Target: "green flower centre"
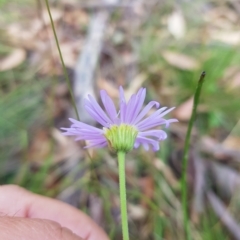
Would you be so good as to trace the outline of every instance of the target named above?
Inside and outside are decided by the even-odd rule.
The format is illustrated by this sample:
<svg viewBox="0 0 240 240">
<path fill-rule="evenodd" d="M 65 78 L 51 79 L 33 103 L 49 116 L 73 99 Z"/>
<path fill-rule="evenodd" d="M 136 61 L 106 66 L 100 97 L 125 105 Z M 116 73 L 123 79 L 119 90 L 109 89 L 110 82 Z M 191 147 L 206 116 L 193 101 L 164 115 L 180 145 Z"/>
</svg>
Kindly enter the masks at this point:
<svg viewBox="0 0 240 240">
<path fill-rule="evenodd" d="M 127 152 L 133 149 L 136 137 L 137 137 L 138 131 L 134 126 L 123 124 L 119 125 L 115 125 L 111 126 L 109 129 L 104 128 L 105 132 L 105 136 L 108 141 L 108 144 L 110 148 L 117 152 L 120 151 Z"/>
</svg>

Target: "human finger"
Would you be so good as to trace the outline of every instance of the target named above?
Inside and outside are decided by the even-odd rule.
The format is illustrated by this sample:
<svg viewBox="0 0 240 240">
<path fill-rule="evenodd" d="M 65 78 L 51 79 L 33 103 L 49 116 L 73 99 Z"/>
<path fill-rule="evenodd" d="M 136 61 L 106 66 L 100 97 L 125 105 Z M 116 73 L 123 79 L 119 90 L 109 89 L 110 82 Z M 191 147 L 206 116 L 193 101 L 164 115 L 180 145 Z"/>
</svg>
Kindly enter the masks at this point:
<svg viewBox="0 0 240 240">
<path fill-rule="evenodd" d="M 68 228 L 82 238 L 88 240 L 109 240 L 109 239 L 102 229 L 87 216 L 87 215 L 73 207 L 67 204 L 54 199 L 49 198 L 35 194 L 29 192 L 24 189 L 14 185 L 4 185 L 0 187 L 0 213 L 10 216 L 46 219 L 54 221 L 60 224 L 60 225 Z"/>
</svg>

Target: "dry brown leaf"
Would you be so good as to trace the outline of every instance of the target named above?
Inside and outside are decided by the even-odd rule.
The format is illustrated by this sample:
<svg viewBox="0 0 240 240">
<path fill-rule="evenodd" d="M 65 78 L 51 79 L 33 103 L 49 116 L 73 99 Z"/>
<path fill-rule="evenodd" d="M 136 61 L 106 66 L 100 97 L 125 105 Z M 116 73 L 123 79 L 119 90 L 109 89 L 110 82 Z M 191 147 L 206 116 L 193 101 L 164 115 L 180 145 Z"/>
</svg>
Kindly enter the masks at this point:
<svg viewBox="0 0 240 240">
<path fill-rule="evenodd" d="M 230 136 L 227 137 L 222 144 L 226 149 L 239 151 L 240 149 L 240 137 L 230 135 Z"/>
<path fill-rule="evenodd" d="M 19 48 L 14 50 L 8 56 L 0 60 L 0 71 L 4 71 L 12 69 L 18 66 L 22 63 L 23 63 L 26 58 L 26 53 L 24 49 Z"/>
<path fill-rule="evenodd" d="M 31 19 L 30 24 L 26 27 L 19 23 L 10 24 L 6 29 L 9 36 L 10 41 L 17 46 L 22 46 L 25 48 L 29 49 L 34 48 L 36 44 L 36 40 L 35 36 L 43 29 L 44 25 L 48 26 L 50 23 L 50 19 L 47 10 L 44 10 L 42 14 L 42 19 L 39 18 L 39 17 Z M 52 18 L 54 22 L 58 21 L 62 16 L 62 11 L 55 9 L 51 9 Z M 50 34 L 53 31 L 49 31 Z"/>
<path fill-rule="evenodd" d="M 49 129 L 45 128 L 40 128 L 42 129 L 38 129 L 34 134 L 33 138 L 29 147 L 27 157 L 30 162 L 33 162 L 40 165 L 49 157 L 52 151 L 52 141 L 51 137 L 49 133 Z"/>
<path fill-rule="evenodd" d="M 171 65 L 180 69 L 187 70 L 194 70 L 199 68 L 200 67 L 200 63 L 195 59 L 187 55 L 171 51 L 164 51 L 162 54 L 163 58 Z"/>
<path fill-rule="evenodd" d="M 63 14 L 62 11 L 56 8 L 52 8 L 50 9 L 53 22 L 57 21 L 61 18 Z M 47 9 L 45 9 L 42 14 L 42 17 L 46 25 L 50 24 L 51 23 Z"/>
<path fill-rule="evenodd" d="M 240 31 L 229 31 L 213 30 L 209 30 L 209 34 L 211 39 L 213 40 L 217 40 L 231 45 L 238 45 L 240 42 Z"/>
<path fill-rule="evenodd" d="M 118 90 L 119 89 L 117 89 L 111 84 L 106 80 L 104 79 L 98 79 L 97 84 L 100 89 L 105 89 L 111 98 L 118 98 L 119 95 Z"/>
<path fill-rule="evenodd" d="M 240 146 L 239 148 L 240 144 L 240 120 L 239 120 L 230 133 L 226 139 L 222 142 L 222 146 L 229 150 L 240 151 Z"/>
<path fill-rule="evenodd" d="M 129 99 L 130 98 L 132 94 L 136 93 L 139 88 L 141 87 L 144 82 L 145 80 L 146 82 L 147 76 L 145 74 L 141 73 L 139 74 L 132 80 L 130 85 L 128 89 L 125 90 L 125 95 L 126 99 Z"/>
<path fill-rule="evenodd" d="M 187 101 L 183 103 L 178 107 L 175 110 L 173 114 L 174 114 L 174 118 L 175 117 L 180 121 L 188 121 L 190 119 L 192 111 L 193 105 L 193 97 L 191 97 L 191 98 L 187 100 Z"/>
<path fill-rule="evenodd" d="M 230 89 L 234 89 L 240 87 L 240 72 L 237 72 L 233 77 L 229 84 Z"/>
<path fill-rule="evenodd" d="M 80 9 L 76 8 L 77 9 L 72 9 L 72 10 L 65 13 L 64 16 L 64 21 L 68 24 L 79 28 L 80 26 L 84 26 L 88 24 L 89 18 L 88 14 L 84 11 Z"/>
</svg>

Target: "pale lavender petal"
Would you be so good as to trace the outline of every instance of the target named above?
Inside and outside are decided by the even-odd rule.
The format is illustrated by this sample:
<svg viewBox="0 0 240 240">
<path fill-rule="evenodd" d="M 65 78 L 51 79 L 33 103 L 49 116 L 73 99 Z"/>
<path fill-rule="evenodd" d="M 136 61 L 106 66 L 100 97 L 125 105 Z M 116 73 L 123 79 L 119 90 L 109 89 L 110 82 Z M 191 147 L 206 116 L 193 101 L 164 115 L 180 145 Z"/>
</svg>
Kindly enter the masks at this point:
<svg viewBox="0 0 240 240">
<path fill-rule="evenodd" d="M 126 103 L 125 102 L 121 102 L 120 105 L 120 117 L 121 123 L 125 123 L 126 109 Z"/>
<path fill-rule="evenodd" d="M 134 144 L 134 148 L 138 148 L 140 145 L 140 143 L 139 142 L 135 142 Z"/>
<path fill-rule="evenodd" d="M 146 93 L 146 89 L 141 88 L 138 92 L 137 95 L 136 101 L 136 105 L 133 111 L 131 123 L 130 121 L 130 124 L 133 124 L 135 122 L 136 118 L 140 111 L 143 105 L 145 99 Z"/>
<path fill-rule="evenodd" d="M 135 119 L 137 115 L 141 109 L 145 98 L 146 89 L 141 88 L 138 92 L 137 94 L 133 94 L 129 101 L 128 105 L 127 106 L 126 119 L 126 123 L 127 123 L 131 124 Z M 143 92 L 143 97 L 142 95 Z"/>
<path fill-rule="evenodd" d="M 117 112 L 114 104 L 111 98 L 110 98 L 105 90 L 101 90 L 100 93 L 103 104 L 109 116 L 114 123 L 116 123 L 117 116 Z"/>
<path fill-rule="evenodd" d="M 126 109 L 126 101 L 124 95 L 124 91 L 122 87 L 122 86 L 119 87 L 120 103 L 120 119 L 122 123 L 125 123 Z"/>
<path fill-rule="evenodd" d="M 126 123 L 130 123 L 132 119 L 132 115 L 133 113 L 136 100 L 136 95 L 134 95 L 136 94 L 132 95 L 126 107 L 126 114 L 125 121 Z"/>
<path fill-rule="evenodd" d="M 167 121 L 166 124 L 166 128 L 168 128 L 170 124 L 170 123 L 177 122 L 179 121 L 176 119 L 167 119 L 169 120 L 165 120 Z"/>
<path fill-rule="evenodd" d="M 106 146 L 107 146 L 107 141 L 97 142 L 98 141 L 94 142 L 91 142 L 91 144 L 84 147 L 85 148 L 92 148 L 93 147 L 98 148 L 102 148 Z"/>
<path fill-rule="evenodd" d="M 159 119 L 159 114 L 162 113 L 166 108 L 167 110 L 167 107 L 163 107 L 161 108 L 151 115 L 143 120 L 138 122 L 139 123 L 135 123 L 135 125 L 139 128 L 141 128 L 141 126 L 148 122 L 149 122 L 153 119 Z"/>
<path fill-rule="evenodd" d="M 153 119 L 149 121 L 145 122 L 145 124 L 140 126 L 138 126 L 139 131 L 144 131 L 157 126 L 161 125 L 166 124 L 167 121 L 165 119 L 159 118 L 161 119 Z"/>
<path fill-rule="evenodd" d="M 157 117 L 162 117 L 169 113 L 170 112 L 174 109 L 176 108 L 174 107 L 171 108 L 165 111 L 161 114 Z"/>
<path fill-rule="evenodd" d="M 88 95 L 89 99 L 85 99 L 85 105 L 86 105 L 91 108 L 100 116 L 101 116 L 102 120 L 103 118 L 105 122 L 108 123 L 112 123 L 112 122 L 106 114 L 102 109 L 94 98 L 90 95 Z"/>
<path fill-rule="evenodd" d="M 121 103 L 122 102 L 126 103 L 126 101 L 124 95 L 124 91 L 121 85 L 119 88 L 120 102 Z"/>
<path fill-rule="evenodd" d="M 148 103 L 147 106 L 144 107 L 144 108 L 137 117 L 132 124 L 134 124 L 134 125 L 140 121 L 148 112 L 154 105 L 158 108 L 160 104 L 159 103 L 155 101 L 152 101 Z"/>
<path fill-rule="evenodd" d="M 104 136 L 102 135 L 95 136 L 87 135 L 82 135 L 74 139 L 77 141 L 80 140 L 85 140 L 94 141 L 98 140 L 101 141 L 99 140 L 104 141 L 106 140 Z"/>
<path fill-rule="evenodd" d="M 83 129 L 87 129 L 100 132 L 103 132 L 103 130 L 92 126 L 76 120 L 71 118 L 68 119 L 73 123 L 75 123 L 70 127 L 77 125 L 75 126 Z"/>
<path fill-rule="evenodd" d="M 151 144 L 153 146 L 153 150 L 155 151 L 159 150 L 159 142 L 155 140 L 149 138 L 137 136 L 136 141 L 137 142 L 141 144 Z"/>
<path fill-rule="evenodd" d="M 179 120 L 175 119 L 170 119 L 168 120 L 164 119 L 160 118 L 162 119 L 153 119 L 145 124 L 146 125 L 141 126 L 141 128 L 138 127 L 139 131 L 143 131 L 159 126 L 165 124 L 167 128 L 170 125 L 168 124 L 172 122 L 176 122 Z"/>
<path fill-rule="evenodd" d="M 105 127 L 109 127 L 109 123 L 104 120 L 101 115 L 99 115 L 91 108 L 86 105 L 85 104 L 85 108 L 89 114 L 90 115 L 103 126 Z"/>
<path fill-rule="evenodd" d="M 140 132 L 139 131 L 138 136 L 143 137 L 155 137 L 159 140 L 163 140 L 167 138 L 167 135 L 165 131 L 161 130 L 149 130 L 151 131 Z"/>
</svg>

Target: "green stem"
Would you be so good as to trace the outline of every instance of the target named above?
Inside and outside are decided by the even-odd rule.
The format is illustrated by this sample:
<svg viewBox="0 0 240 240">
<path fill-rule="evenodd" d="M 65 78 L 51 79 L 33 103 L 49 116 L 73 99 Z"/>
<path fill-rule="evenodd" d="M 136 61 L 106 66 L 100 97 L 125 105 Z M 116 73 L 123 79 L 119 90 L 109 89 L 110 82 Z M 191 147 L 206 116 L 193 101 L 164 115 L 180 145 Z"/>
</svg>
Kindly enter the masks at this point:
<svg viewBox="0 0 240 240">
<path fill-rule="evenodd" d="M 187 131 L 186 139 L 185 140 L 183 157 L 182 168 L 182 177 L 181 181 L 182 197 L 182 204 L 184 223 L 184 229 L 186 237 L 187 240 L 190 240 L 191 238 L 188 220 L 189 219 L 188 212 L 188 203 L 187 198 L 188 200 L 187 181 L 187 174 L 188 158 L 188 154 L 190 139 L 192 129 L 194 121 L 196 116 L 196 112 L 199 101 L 201 91 L 203 82 L 204 82 L 205 72 L 202 72 L 201 76 L 200 76 L 194 97 L 194 102 L 192 112 Z"/>
<path fill-rule="evenodd" d="M 56 43 L 60 58 L 62 66 L 63 66 L 64 73 L 68 87 L 71 97 L 72 102 L 75 112 L 76 115 L 78 120 L 80 121 L 80 118 L 77 109 L 77 107 L 74 100 L 74 96 L 72 90 L 70 81 L 65 64 L 63 58 L 59 43 L 56 32 L 54 24 L 51 13 L 50 8 L 48 1 L 49 0 L 45 0 L 46 5 L 48 13 L 50 18 L 51 24 L 53 30 L 54 36 Z"/>
<path fill-rule="evenodd" d="M 125 170 L 125 152 L 120 151 L 116 154 L 118 154 L 118 159 L 119 177 L 119 182 L 120 196 L 120 200 L 121 214 L 122 228 L 123 240 L 129 240 L 128 221 L 127 210 L 126 193 L 126 189 Z"/>
</svg>

